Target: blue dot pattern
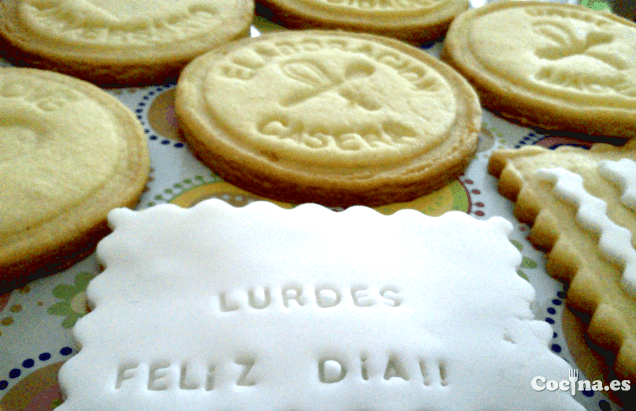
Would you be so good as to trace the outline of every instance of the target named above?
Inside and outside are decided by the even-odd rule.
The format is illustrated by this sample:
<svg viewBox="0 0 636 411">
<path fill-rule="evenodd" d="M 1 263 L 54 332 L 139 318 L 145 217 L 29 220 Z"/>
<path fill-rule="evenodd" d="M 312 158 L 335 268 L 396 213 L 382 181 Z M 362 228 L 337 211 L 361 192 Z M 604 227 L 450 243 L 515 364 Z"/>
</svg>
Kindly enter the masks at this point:
<svg viewBox="0 0 636 411">
<path fill-rule="evenodd" d="M 153 132 L 144 119 L 144 114 L 149 106 L 148 102 L 149 102 L 151 98 L 172 87 L 170 86 L 158 86 L 149 91 L 146 95 L 142 97 L 142 101 L 138 103 L 137 109 L 135 109 L 135 113 L 137 118 L 142 124 L 144 127 L 144 132 L 147 134 L 150 141 L 158 141 L 164 146 L 171 146 L 175 148 L 182 148 L 186 146 L 181 142 L 174 142 L 168 139 L 162 138 L 153 133 Z"/>
<path fill-rule="evenodd" d="M 0 379 L 0 391 L 6 390 L 9 386 L 9 380 L 14 380 L 18 378 L 23 375 L 23 370 L 17 367 L 10 370 L 8 374 L 8 379 Z M 32 358 L 27 358 L 21 362 L 22 368 L 26 370 L 33 368 L 36 364 L 36 360 Z M 39 361 L 44 362 L 49 361 L 52 357 L 51 353 L 47 352 L 41 352 L 37 357 Z M 59 350 L 60 354 L 65 357 L 73 354 L 73 349 L 70 347 L 64 347 Z"/>
</svg>

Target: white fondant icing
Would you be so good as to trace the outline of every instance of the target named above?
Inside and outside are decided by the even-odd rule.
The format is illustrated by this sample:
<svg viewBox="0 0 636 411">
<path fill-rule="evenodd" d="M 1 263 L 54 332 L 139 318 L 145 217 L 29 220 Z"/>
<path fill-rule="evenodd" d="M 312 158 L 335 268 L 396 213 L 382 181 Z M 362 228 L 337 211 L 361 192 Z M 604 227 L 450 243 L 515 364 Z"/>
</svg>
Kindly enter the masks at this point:
<svg viewBox="0 0 636 411">
<path fill-rule="evenodd" d="M 605 160 L 599 163 L 599 171 L 602 176 L 620 187 L 623 191 L 620 199 L 621 203 L 633 210 L 636 211 L 636 163 L 635 161 L 625 158 L 618 161 Z"/>
<path fill-rule="evenodd" d="M 599 235 L 599 248 L 603 256 L 609 261 L 622 267 L 623 271 L 621 285 L 631 295 L 636 297 L 636 252 L 633 247 L 631 241 L 632 234 L 629 230 L 614 223 L 607 215 L 607 206 L 606 202 L 586 192 L 583 186 L 583 176 L 565 169 L 559 167 L 548 169 L 541 169 L 537 171 L 537 175 L 540 179 L 555 183 L 554 192 L 564 201 L 578 208 L 576 217 L 579 224 L 585 229 Z"/>
<path fill-rule="evenodd" d="M 553 332 L 548 323 L 534 319 L 530 306 L 534 299 L 534 288 L 516 274 L 522 256 L 507 238 L 513 225 L 498 216 L 483 222 L 456 211 L 434 219 L 414 210 L 402 210 L 388 217 L 366 207 L 353 207 L 339 213 L 309 203 L 288 211 L 262 201 L 237 209 L 218 200 L 207 200 L 188 210 L 166 204 L 138 212 L 119 208 L 108 216 L 115 230 L 99 244 L 98 253 L 107 269 L 90 283 L 86 294 L 96 309 L 77 322 L 73 333 L 83 349 L 60 370 L 60 384 L 67 398 L 58 411 L 185 410 L 305 411 L 544 410 L 584 410 L 567 392 L 533 391 L 530 381 L 537 376 L 556 381 L 567 379 L 569 365 L 547 348 Z"/>
</svg>

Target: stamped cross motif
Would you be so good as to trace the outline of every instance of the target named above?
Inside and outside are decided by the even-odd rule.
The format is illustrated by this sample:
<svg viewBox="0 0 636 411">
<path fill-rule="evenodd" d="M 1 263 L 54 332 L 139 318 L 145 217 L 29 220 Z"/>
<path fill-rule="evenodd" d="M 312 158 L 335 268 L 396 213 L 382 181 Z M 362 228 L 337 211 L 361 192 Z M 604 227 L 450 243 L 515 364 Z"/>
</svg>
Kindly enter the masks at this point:
<svg viewBox="0 0 636 411">
<path fill-rule="evenodd" d="M 334 91 L 354 105 L 369 111 L 374 111 L 381 108 L 380 103 L 359 87 L 352 84 L 355 80 L 368 78 L 374 73 L 375 69 L 370 63 L 362 61 L 354 62 L 347 65 L 342 75 L 335 74 L 330 72 L 319 64 L 308 60 L 284 62 L 281 66 L 281 70 L 286 76 L 303 83 L 311 88 L 309 90 L 288 95 L 281 103 L 285 108 L 296 105 L 327 92 Z"/>
</svg>

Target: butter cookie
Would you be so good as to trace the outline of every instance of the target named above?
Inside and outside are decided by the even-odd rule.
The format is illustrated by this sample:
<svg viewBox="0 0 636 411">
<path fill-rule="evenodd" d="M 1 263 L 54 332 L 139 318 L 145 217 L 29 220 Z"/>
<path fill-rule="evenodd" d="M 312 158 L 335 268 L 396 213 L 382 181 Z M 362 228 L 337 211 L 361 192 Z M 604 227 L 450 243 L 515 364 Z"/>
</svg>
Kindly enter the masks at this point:
<svg viewBox="0 0 636 411">
<path fill-rule="evenodd" d="M 619 148 L 605 144 L 595 144 L 588 150 L 578 147 L 562 147 L 552 150 L 537 146 L 494 151 L 489 162 L 489 172 L 500 179 L 499 190 L 506 197 L 515 202 L 515 214 L 521 221 L 532 225 L 529 239 L 536 245 L 549 251 L 546 270 L 556 278 L 568 282 L 567 303 L 574 309 L 592 316 L 587 328 L 590 339 L 600 347 L 613 352 L 616 358 L 613 362 L 616 376 L 636 384 L 636 249 L 636 140 L 629 140 L 625 146 Z"/>
<path fill-rule="evenodd" d="M 253 0 L 160 0 L 138 1 L 116 0 L 13 0 L 0 2 L 0 37 L 4 37 L 8 50 L 8 58 L 17 65 L 26 65 L 66 73 L 103 86 L 134 86 L 161 83 L 177 76 L 182 67 L 195 57 L 226 42 L 248 35 L 254 12 Z"/>
<path fill-rule="evenodd" d="M 257 0 L 257 12 L 286 27 L 294 29 L 338 29 L 356 32 L 364 32 L 393 37 L 415 44 L 419 44 L 436 39 L 444 34 L 455 17 L 469 8 L 469 0 L 301 0 Z"/>
<path fill-rule="evenodd" d="M 590 135 L 629 138 L 636 136 L 636 29 L 636 23 L 609 13 L 602 13 L 583 6 L 557 3 L 526 1 L 499 1 L 468 11 L 454 21 L 446 36 L 441 57 L 466 77 L 477 90 L 484 106 L 522 124 L 543 129 L 567 131 Z"/>
<path fill-rule="evenodd" d="M 442 187 L 463 172 L 475 153 L 481 121 L 481 108 L 475 91 L 455 70 L 419 49 L 397 40 L 379 36 L 331 31 L 285 31 L 239 41 L 223 46 L 195 60 L 184 71 L 177 84 L 176 112 L 185 136 L 196 155 L 226 180 L 246 190 L 275 200 L 293 203 L 314 202 L 329 206 L 376 205 L 411 200 Z"/>
<path fill-rule="evenodd" d="M 149 171 L 149 158 L 145 133 L 132 112 L 115 98 L 92 84 L 62 74 L 34 69 L 1 68 L 0 75 L 0 179 L 2 186 L 0 193 L 0 289 L 4 291 L 21 285 L 37 277 L 69 266 L 91 252 L 99 239 L 109 232 L 106 221 L 107 213 L 115 207 L 131 207 L 136 204 L 145 186 Z"/>
</svg>

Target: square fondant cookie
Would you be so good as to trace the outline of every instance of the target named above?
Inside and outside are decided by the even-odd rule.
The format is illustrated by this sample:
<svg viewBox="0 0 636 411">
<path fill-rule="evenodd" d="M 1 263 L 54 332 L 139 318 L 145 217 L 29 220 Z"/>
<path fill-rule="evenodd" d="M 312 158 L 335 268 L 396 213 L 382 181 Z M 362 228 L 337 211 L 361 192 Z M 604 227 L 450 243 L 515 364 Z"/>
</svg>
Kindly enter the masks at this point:
<svg viewBox="0 0 636 411">
<path fill-rule="evenodd" d="M 114 230 L 97 248 L 106 269 L 89 284 L 87 297 L 94 310 L 78 321 L 73 331 L 81 350 L 60 369 L 60 383 L 66 398 L 59 410 L 169 410 L 218 409 L 278 411 L 283 410 L 464 410 L 583 411 L 583 407 L 564 391 L 533 390 L 532 381 L 537 377 L 555 380 L 567 379 L 569 365 L 547 347 L 553 332 L 548 323 L 534 319 L 531 309 L 534 288 L 515 273 L 522 256 L 507 238 L 513 225 L 498 216 L 482 222 L 458 211 L 432 218 L 414 210 L 402 210 L 388 217 L 366 207 L 352 207 L 339 213 L 311 203 L 289 210 L 261 201 L 237 209 L 219 200 L 207 200 L 188 210 L 174 205 L 157 206 L 138 212 L 122 209 L 109 214 Z"/>
<path fill-rule="evenodd" d="M 537 147 L 526 147 L 522 149 L 495 151 L 490 159 L 489 172 L 500 179 L 499 191 L 515 203 L 515 214 L 522 221 L 533 225 L 530 236 L 532 243 L 549 250 L 547 268 L 550 274 L 569 283 L 567 302 L 573 309 L 592 315 L 587 331 L 592 341 L 617 355 L 614 366 L 617 377 L 636 383 L 636 252 L 634 248 L 636 225 L 636 141 L 630 139 L 623 148 L 602 144 L 594 144 L 590 150 L 576 147 L 563 147 L 553 150 Z"/>
</svg>

